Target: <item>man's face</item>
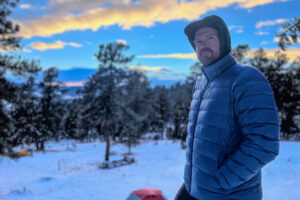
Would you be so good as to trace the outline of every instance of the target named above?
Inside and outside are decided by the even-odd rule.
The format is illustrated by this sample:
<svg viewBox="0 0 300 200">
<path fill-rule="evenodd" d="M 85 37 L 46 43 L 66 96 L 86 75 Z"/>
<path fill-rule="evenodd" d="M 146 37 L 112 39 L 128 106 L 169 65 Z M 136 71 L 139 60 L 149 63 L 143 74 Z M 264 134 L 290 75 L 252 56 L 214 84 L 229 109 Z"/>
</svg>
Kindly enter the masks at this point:
<svg viewBox="0 0 300 200">
<path fill-rule="evenodd" d="M 200 62 L 204 65 L 209 65 L 211 64 L 219 58 L 220 54 L 220 43 L 218 35 L 218 31 L 212 28 L 207 27 L 203 27 L 198 29 L 195 34 L 194 40 L 196 49 L 197 56 Z"/>
</svg>

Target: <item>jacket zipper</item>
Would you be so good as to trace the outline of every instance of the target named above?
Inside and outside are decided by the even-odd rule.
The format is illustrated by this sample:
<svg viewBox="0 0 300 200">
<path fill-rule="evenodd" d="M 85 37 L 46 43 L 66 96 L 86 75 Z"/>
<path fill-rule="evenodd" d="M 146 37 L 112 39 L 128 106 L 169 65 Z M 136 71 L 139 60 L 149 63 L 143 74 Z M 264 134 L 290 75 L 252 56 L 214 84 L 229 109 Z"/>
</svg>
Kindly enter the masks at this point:
<svg viewBox="0 0 300 200">
<path fill-rule="evenodd" d="M 190 175 L 190 182 L 189 186 L 190 186 L 189 190 L 189 194 L 191 193 L 191 189 L 192 177 L 192 165 L 193 159 L 192 161 L 193 155 L 193 149 L 194 139 L 195 131 L 197 124 L 199 112 L 202 100 L 202 99 L 207 88 L 207 86 L 209 82 L 209 81 L 205 73 L 204 72 L 203 70 L 203 72 L 204 74 L 207 80 L 207 82 L 204 88 L 202 95 L 201 95 L 199 103 L 199 107 L 197 113 L 195 124 L 193 131 L 192 139 L 191 154 Z"/>
</svg>

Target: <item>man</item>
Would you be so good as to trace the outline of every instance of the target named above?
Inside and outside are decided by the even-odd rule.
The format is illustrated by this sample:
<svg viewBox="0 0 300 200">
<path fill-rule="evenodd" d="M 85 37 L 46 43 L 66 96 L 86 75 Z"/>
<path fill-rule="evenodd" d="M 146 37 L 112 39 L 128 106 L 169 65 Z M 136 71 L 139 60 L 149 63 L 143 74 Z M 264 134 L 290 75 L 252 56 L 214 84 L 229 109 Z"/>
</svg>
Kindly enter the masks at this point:
<svg viewBox="0 0 300 200">
<path fill-rule="evenodd" d="M 269 83 L 260 71 L 250 66 L 244 66 L 236 63 L 235 59 L 231 56 L 231 41 L 229 32 L 225 23 L 220 17 L 213 15 L 192 23 L 187 26 L 184 31 L 196 53 L 199 60 L 203 65 L 202 74 L 197 80 L 194 87 L 193 96 L 190 108 L 188 127 L 186 162 L 184 174 L 184 183 L 176 195 L 175 200 L 187 200 L 191 199 L 206 200 L 262 200 L 261 175 L 261 169 L 279 154 L 279 143 L 280 129 L 277 109 L 272 89 Z"/>
</svg>

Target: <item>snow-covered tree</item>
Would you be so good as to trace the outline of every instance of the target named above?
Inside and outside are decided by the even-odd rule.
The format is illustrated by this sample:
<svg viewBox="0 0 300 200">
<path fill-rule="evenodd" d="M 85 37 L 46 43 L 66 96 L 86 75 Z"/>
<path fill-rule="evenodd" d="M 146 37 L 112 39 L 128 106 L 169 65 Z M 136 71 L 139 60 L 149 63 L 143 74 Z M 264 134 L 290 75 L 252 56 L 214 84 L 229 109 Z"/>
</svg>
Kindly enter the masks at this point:
<svg viewBox="0 0 300 200">
<path fill-rule="evenodd" d="M 188 117 L 190 105 L 190 103 L 192 99 L 192 85 L 187 82 L 183 83 L 185 84 L 177 83 L 171 86 L 170 90 L 172 102 L 171 100 L 171 119 L 173 126 L 173 128 L 171 132 L 169 132 L 169 137 L 173 139 L 180 139 L 184 142 L 187 135 L 187 129 Z"/>
<path fill-rule="evenodd" d="M 15 138 L 14 141 L 14 145 L 24 144 L 28 144 L 32 143 L 35 136 L 40 134 L 38 127 L 39 120 L 37 119 L 38 97 L 34 94 L 36 89 L 34 79 L 31 75 L 28 79 L 26 83 L 21 84 L 18 88 L 16 92 L 16 98 L 14 104 L 14 109 L 12 109 L 11 115 L 14 120 L 13 121 Z"/>
<path fill-rule="evenodd" d="M 66 112 L 64 116 L 63 127 L 64 127 L 65 137 L 70 139 L 74 139 L 83 141 L 84 140 L 84 136 L 79 135 L 80 131 L 79 130 L 78 120 L 79 118 L 80 108 L 79 99 L 74 99 L 72 102 L 66 103 Z"/>
<path fill-rule="evenodd" d="M 197 79 L 202 73 L 201 69 L 202 65 L 200 62 L 195 62 L 194 64 L 190 66 L 190 74 L 187 76 L 186 81 L 188 83 L 192 85 L 194 85 Z"/>
<path fill-rule="evenodd" d="M 282 25 L 280 33 L 277 34 L 277 37 L 279 37 L 278 46 L 283 50 L 287 49 L 286 48 L 294 43 L 297 43 L 300 35 L 300 19 L 299 17 L 295 17 L 291 22 L 286 23 Z"/>
<path fill-rule="evenodd" d="M 41 91 L 41 95 L 38 106 L 38 113 L 37 115 L 39 122 L 38 126 L 39 134 L 34 136 L 34 141 L 36 145 L 37 150 L 44 150 L 44 145 L 47 140 L 52 139 L 57 139 L 60 133 L 59 129 L 62 116 L 59 115 L 58 110 L 57 103 L 61 100 L 60 98 L 59 84 L 56 80 L 58 76 L 58 71 L 54 66 L 44 71 L 43 76 L 43 81 L 38 84 L 39 88 Z"/>
<path fill-rule="evenodd" d="M 21 39 L 15 36 L 19 30 L 19 26 L 14 24 L 8 17 L 12 12 L 12 10 L 18 2 L 18 0 L 2 0 L 0 3 L 0 51 L 1 49 L 0 58 L 0 154 L 9 155 L 11 151 L 12 144 L 11 141 L 17 136 L 14 132 L 11 127 L 13 127 L 12 123 L 13 119 L 9 115 L 10 110 L 7 110 L 7 107 L 12 104 L 12 102 L 15 97 L 16 85 L 10 81 L 6 79 L 7 72 L 15 76 L 19 77 L 23 77 L 32 74 L 36 74 L 40 69 L 39 64 L 35 61 L 30 61 L 22 59 L 22 58 L 14 53 L 15 50 L 20 50 L 22 47 L 20 43 Z"/>
<path fill-rule="evenodd" d="M 236 48 L 232 49 L 231 53 L 238 63 L 242 63 L 244 64 L 248 62 L 248 60 L 246 58 L 246 54 L 249 52 L 250 48 L 248 44 L 241 44 L 243 45 L 238 45 Z"/>
<path fill-rule="evenodd" d="M 152 107 L 150 98 L 151 93 L 150 84 L 145 75 L 140 72 L 135 71 L 128 69 L 123 69 L 123 79 L 117 87 L 119 87 L 121 92 L 117 102 L 119 106 L 120 110 L 117 121 L 118 121 L 118 130 L 120 141 L 126 144 L 128 148 L 128 153 L 131 153 L 131 146 L 138 143 L 138 139 L 148 130 L 150 123 L 149 115 Z"/>
<path fill-rule="evenodd" d="M 127 56 L 123 53 L 130 47 L 122 43 L 108 43 L 99 45 L 99 51 L 94 55 L 99 62 L 98 71 L 92 75 L 86 83 L 82 92 L 83 97 L 82 102 L 83 108 L 80 114 L 80 121 L 81 127 L 87 127 L 87 130 L 82 129 L 80 130 L 88 131 L 92 129 L 98 130 L 99 134 L 104 134 L 107 146 L 105 157 L 105 161 L 109 161 L 110 137 L 115 128 L 115 123 L 118 117 L 120 111 L 120 107 L 117 102 L 120 92 L 120 87 L 116 87 L 122 82 L 122 71 L 120 68 L 133 59 L 133 56 Z"/>
<path fill-rule="evenodd" d="M 169 97 L 168 89 L 163 86 L 156 86 L 153 90 L 152 100 L 151 125 L 151 132 L 161 133 L 160 134 L 160 139 L 163 139 L 163 134 L 165 133 L 170 117 L 170 104 L 171 100 Z"/>
<path fill-rule="evenodd" d="M 264 75 L 269 81 L 274 93 L 274 95 L 278 109 L 281 123 L 281 132 L 283 137 L 286 137 L 290 134 L 294 133 L 299 132 L 299 128 L 295 122 L 295 118 L 299 113 L 299 97 L 300 89 L 298 84 L 299 82 L 299 63 L 296 59 L 293 64 L 293 68 L 288 62 L 287 55 L 278 51 L 274 54 L 273 58 L 268 58 L 265 53 L 264 49 L 260 49 L 255 52 L 254 58 L 250 59 L 250 64 L 255 67 L 262 71 Z"/>
</svg>

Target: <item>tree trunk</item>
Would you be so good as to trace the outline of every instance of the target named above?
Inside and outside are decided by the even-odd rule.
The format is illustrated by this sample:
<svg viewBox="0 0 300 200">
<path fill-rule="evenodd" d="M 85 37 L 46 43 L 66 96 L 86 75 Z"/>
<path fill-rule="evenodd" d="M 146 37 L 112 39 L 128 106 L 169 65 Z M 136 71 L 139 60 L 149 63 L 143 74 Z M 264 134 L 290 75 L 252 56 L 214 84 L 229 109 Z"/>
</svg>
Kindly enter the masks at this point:
<svg viewBox="0 0 300 200">
<path fill-rule="evenodd" d="M 109 162 L 107 161 L 109 161 L 110 147 L 110 124 L 109 120 L 104 120 L 101 124 L 103 134 L 104 132 L 106 143 L 106 148 L 105 157 L 105 161 Z"/>
<path fill-rule="evenodd" d="M 44 141 L 42 141 L 41 144 L 40 148 L 42 152 L 43 151 L 45 150 L 44 145 Z"/>
</svg>

